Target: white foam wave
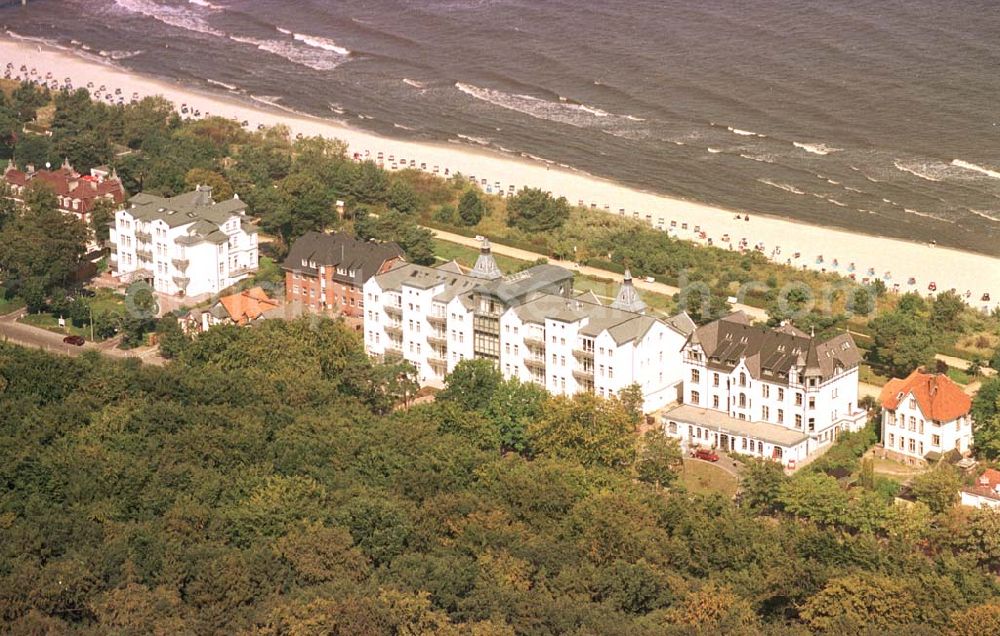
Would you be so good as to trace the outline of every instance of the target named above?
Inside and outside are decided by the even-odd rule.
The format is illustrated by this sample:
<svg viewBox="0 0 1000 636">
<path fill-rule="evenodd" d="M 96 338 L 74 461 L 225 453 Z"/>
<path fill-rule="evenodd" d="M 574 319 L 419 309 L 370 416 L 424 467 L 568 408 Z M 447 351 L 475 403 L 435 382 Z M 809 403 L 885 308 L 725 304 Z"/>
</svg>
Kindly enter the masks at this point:
<svg viewBox="0 0 1000 636">
<path fill-rule="evenodd" d="M 969 208 L 969 211 L 973 214 L 980 217 L 991 221 L 1000 223 L 1000 216 L 995 212 L 992 214 L 985 211 Z"/>
<path fill-rule="evenodd" d="M 102 50 L 98 53 L 103 57 L 109 58 L 113 60 L 122 60 L 131 58 L 141 54 L 145 51 L 141 50 L 132 51 L 124 50 L 118 50 L 108 51 Z"/>
<path fill-rule="evenodd" d="M 972 163 L 960 159 L 956 159 L 951 162 L 951 165 L 968 170 L 974 171 L 990 177 L 1000 179 L 1000 172 Z"/>
<path fill-rule="evenodd" d="M 212 79 L 210 78 L 206 78 L 206 81 L 211 84 L 219 86 L 231 91 L 236 91 L 238 86 L 233 85 L 217 80 Z"/>
<path fill-rule="evenodd" d="M 826 179 L 827 182 L 832 185 L 840 185 L 840 182 L 832 179 Z"/>
<path fill-rule="evenodd" d="M 757 179 L 758 182 L 798 195 L 804 195 L 807 193 L 798 189 L 791 185 L 772 181 L 767 179 Z"/>
<path fill-rule="evenodd" d="M 334 41 L 323 37 L 297 33 L 291 31 L 280 27 L 276 27 L 278 31 L 286 35 L 291 35 L 293 39 L 303 43 L 311 47 L 336 53 L 340 55 L 347 56 L 351 54 L 350 50 L 341 46 Z"/>
<path fill-rule="evenodd" d="M 643 118 L 641 118 L 631 115 L 626 115 L 625 118 L 632 121 L 638 122 L 642 122 L 647 121 Z"/>
<path fill-rule="evenodd" d="M 766 138 L 766 135 L 752 131 L 740 129 L 729 126 L 727 126 L 727 130 L 732 133 L 741 136 L 754 136 L 762 138 Z"/>
<path fill-rule="evenodd" d="M 953 224 L 955 223 L 955 221 L 941 217 L 931 214 L 923 212 L 910 208 L 904 208 L 904 212 L 925 218 L 927 218 L 942 222 Z"/>
<path fill-rule="evenodd" d="M 708 146 L 707 151 L 712 154 L 717 154 L 723 152 L 719 149 L 716 149 Z"/>
<path fill-rule="evenodd" d="M 147 0 L 115 0 L 115 5 L 131 14 L 140 14 L 156 20 L 169 26 L 207 35 L 226 37 L 224 33 L 210 26 L 203 18 L 181 6 L 169 5 L 163 5 Z"/>
<path fill-rule="evenodd" d="M 289 61 L 315 70 L 326 71 L 334 69 L 344 61 L 343 57 L 339 55 L 332 56 L 327 52 L 311 49 L 302 49 L 291 42 L 275 40 L 262 40 L 255 38 L 230 35 L 229 38 L 234 41 L 254 46 L 260 50 L 282 57 Z"/>
<path fill-rule="evenodd" d="M 475 99 L 539 119 L 580 127 L 590 127 L 598 125 L 597 120 L 604 120 L 610 118 L 622 120 L 627 118 L 606 112 L 596 107 L 568 102 L 551 102 L 530 95 L 506 93 L 498 90 L 480 87 L 456 81 L 455 87 L 461 92 Z"/>
<path fill-rule="evenodd" d="M 899 170 L 928 181 L 934 182 L 938 182 L 941 180 L 928 172 L 928 166 L 915 164 L 909 165 L 902 164 L 898 161 L 894 161 L 894 166 Z"/>
<path fill-rule="evenodd" d="M 188 0 L 189 4 L 195 5 L 212 10 L 221 10 L 225 7 L 218 6 L 211 3 L 206 0 Z"/>
<path fill-rule="evenodd" d="M 839 151 L 840 149 L 827 146 L 821 143 L 811 143 L 793 142 L 793 146 L 813 154 L 824 155 Z"/>
<path fill-rule="evenodd" d="M 862 193 L 863 195 L 863 191 L 857 188 L 856 188 L 849 186 L 844 186 L 845 190 L 857 193 Z"/>
<path fill-rule="evenodd" d="M 774 162 L 769 156 L 759 155 L 740 154 L 739 156 L 742 158 L 758 162 L 765 163 L 773 164 Z"/>
<path fill-rule="evenodd" d="M 467 141 L 480 145 L 487 146 L 491 144 L 490 140 L 479 137 L 466 135 L 462 134 L 457 134 L 458 138 Z"/>
<path fill-rule="evenodd" d="M 418 89 L 425 89 L 426 85 L 421 82 L 407 78 L 403 78 L 402 82 L 405 84 Z"/>
<path fill-rule="evenodd" d="M 847 206 L 843 203 L 835 199 L 831 198 L 827 198 L 826 200 L 832 204 L 833 204 L 840 207 L 845 207 Z"/>
<path fill-rule="evenodd" d="M 393 123 L 393 127 L 395 128 L 404 130 L 409 131 L 415 131 L 416 129 L 401 124 L 395 123 Z"/>
</svg>

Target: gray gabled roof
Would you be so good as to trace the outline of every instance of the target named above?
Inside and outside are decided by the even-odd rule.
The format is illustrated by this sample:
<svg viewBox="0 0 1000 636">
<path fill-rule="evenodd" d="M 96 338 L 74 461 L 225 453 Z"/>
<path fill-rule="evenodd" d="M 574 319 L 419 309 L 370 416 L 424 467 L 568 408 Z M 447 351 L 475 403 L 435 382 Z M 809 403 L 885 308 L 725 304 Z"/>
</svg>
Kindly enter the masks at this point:
<svg viewBox="0 0 1000 636">
<path fill-rule="evenodd" d="M 332 277 L 358 284 L 362 284 L 378 272 L 388 260 L 403 259 L 403 250 L 395 243 L 378 243 L 361 240 L 344 232 L 329 234 L 311 231 L 296 240 L 282 266 L 286 270 L 316 276 L 321 265 L 335 270 Z M 335 273 L 337 267 L 356 272 L 352 280 Z"/>
<path fill-rule="evenodd" d="M 210 187 L 200 186 L 196 190 L 171 197 L 162 197 L 140 192 L 129 199 L 131 206 L 127 211 L 135 218 L 146 222 L 160 220 L 172 228 L 202 221 L 213 224 L 216 229 L 235 215 L 240 216 L 245 214 L 246 204 L 235 197 L 218 203 L 212 201 Z"/>
<path fill-rule="evenodd" d="M 787 384 L 789 371 L 794 367 L 800 374 L 818 376 L 824 381 L 834 376 L 838 367 L 842 370 L 853 368 L 861 362 L 861 354 L 849 333 L 841 334 L 823 341 L 806 335 L 802 331 L 788 327 L 776 329 L 752 325 L 742 312 L 737 312 L 694 330 L 689 338 L 688 343 L 697 343 L 704 349 L 708 367 L 730 372 L 743 358 L 753 378 Z"/>
</svg>

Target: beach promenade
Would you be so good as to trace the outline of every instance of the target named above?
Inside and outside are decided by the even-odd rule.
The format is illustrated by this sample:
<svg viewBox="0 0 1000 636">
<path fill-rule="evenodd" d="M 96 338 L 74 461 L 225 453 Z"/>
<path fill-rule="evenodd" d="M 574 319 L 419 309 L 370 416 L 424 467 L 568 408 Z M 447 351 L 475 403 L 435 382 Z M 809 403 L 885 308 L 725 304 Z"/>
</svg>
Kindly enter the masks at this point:
<svg viewBox="0 0 1000 636">
<path fill-rule="evenodd" d="M 236 119 L 252 131 L 262 126 L 287 125 L 293 135 L 317 135 L 345 140 L 351 154 L 378 162 L 388 169 L 416 168 L 445 177 L 459 173 L 472 178 L 488 193 L 507 194 L 524 186 L 537 187 L 586 207 L 641 220 L 685 240 L 711 244 L 726 249 L 756 249 L 774 260 L 800 268 L 831 271 L 851 276 L 859 281 L 881 279 L 888 288 L 925 294 L 954 288 L 974 307 L 987 310 L 1000 306 L 1000 258 L 912 242 L 831 229 L 760 214 L 748 216 L 691 202 L 631 189 L 617 183 L 545 163 L 460 145 L 390 139 L 328 120 L 296 114 L 274 105 L 253 102 L 246 96 L 199 90 L 128 73 L 110 66 L 37 45 L 7 40 L 0 42 L 0 60 L 12 65 L 15 77 L 23 66 L 40 78 L 51 72 L 59 79 L 70 78 L 76 88 L 105 86 L 99 98 L 110 102 L 160 94 L 180 108 L 183 103 L 191 113 Z"/>
</svg>

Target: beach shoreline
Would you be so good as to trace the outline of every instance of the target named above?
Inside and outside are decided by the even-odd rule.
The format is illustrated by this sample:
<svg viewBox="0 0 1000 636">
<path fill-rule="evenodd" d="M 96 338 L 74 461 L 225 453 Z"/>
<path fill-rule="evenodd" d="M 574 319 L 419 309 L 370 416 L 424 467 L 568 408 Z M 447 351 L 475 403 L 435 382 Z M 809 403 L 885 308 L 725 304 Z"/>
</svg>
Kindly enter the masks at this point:
<svg viewBox="0 0 1000 636">
<path fill-rule="evenodd" d="M 71 78 L 75 88 L 85 88 L 88 82 L 122 90 L 123 97 L 161 95 L 178 107 L 182 104 L 212 115 L 248 122 L 248 130 L 280 124 L 288 126 L 293 135 L 319 135 L 344 141 L 348 146 L 348 154 L 358 153 L 361 158 L 379 161 L 388 169 L 405 167 L 399 162 L 446 177 L 457 173 L 474 178 L 488 192 L 505 194 L 525 186 L 542 188 L 575 204 L 646 221 L 682 239 L 727 248 L 723 238 L 727 235 L 734 250 L 745 237 L 748 250 L 761 244 L 763 253 L 774 261 L 799 267 L 848 275 L 853 262 L 856 280 L 882 278 L 888 288 L 927 294 L 932 281 L 938 292 L 953 288 L 960 294 L 971 293 L 967 300 L 974 308 L 991 309 L 1000 306 L 1000 258 L 962 250 L 820 226 L 779 216 L 754 213 L 747 222 L 741 213 L 626 186 L 608 179 L 540 160 L 454 143 L 397 139 L 352 127 L 349 123 L 308 115 L 246 95 L 205 87 L 192 87 L 170 79 L 150 77 L 119 68 L 109 61 L 95 62 L 42 43 L 2 38 L 0 42 L 0 62 L 14 64 L 15 74 L 22 65 L 37 69 L 39 79 L 50 71 L 60 83 L 65 76 Z M 992 300 L 985 302 L 980 299 L 987 292 Z"/>
</svg>

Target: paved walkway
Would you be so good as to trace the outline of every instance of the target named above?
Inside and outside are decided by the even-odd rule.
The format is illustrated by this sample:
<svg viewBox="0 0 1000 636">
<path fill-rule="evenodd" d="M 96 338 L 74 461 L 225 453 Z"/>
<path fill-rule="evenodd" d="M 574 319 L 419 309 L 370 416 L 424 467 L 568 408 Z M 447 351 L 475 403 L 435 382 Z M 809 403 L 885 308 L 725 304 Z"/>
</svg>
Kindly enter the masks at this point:
<svg viewBox="0 0 1000 636">
<path fill-rule="evenodd" d="M 526 261 L 534 261 L 544 257 L 552 264 L 557 265 L 586 276 L 617 282 L 622 276 L 618 273 L 578 264 L 574 262 L 550 258 L 542 254 L 500 244 L 492 243 L 492 252 Z M 643 279 L 636 278 L 632 281 L 636 288 L 669 297 L 680 292 L 679 288 L 656 282 L 650 283 Z M 425 228 L 432 232 L 436 238 L 447 241 L 478 249 L 481 243 L 476 239 L 432 228 Z M 734 304 L 732 309 L 742 311 L 755 320 L 767 320 L 766 310 L 742 304 Z"/>
</svg>

